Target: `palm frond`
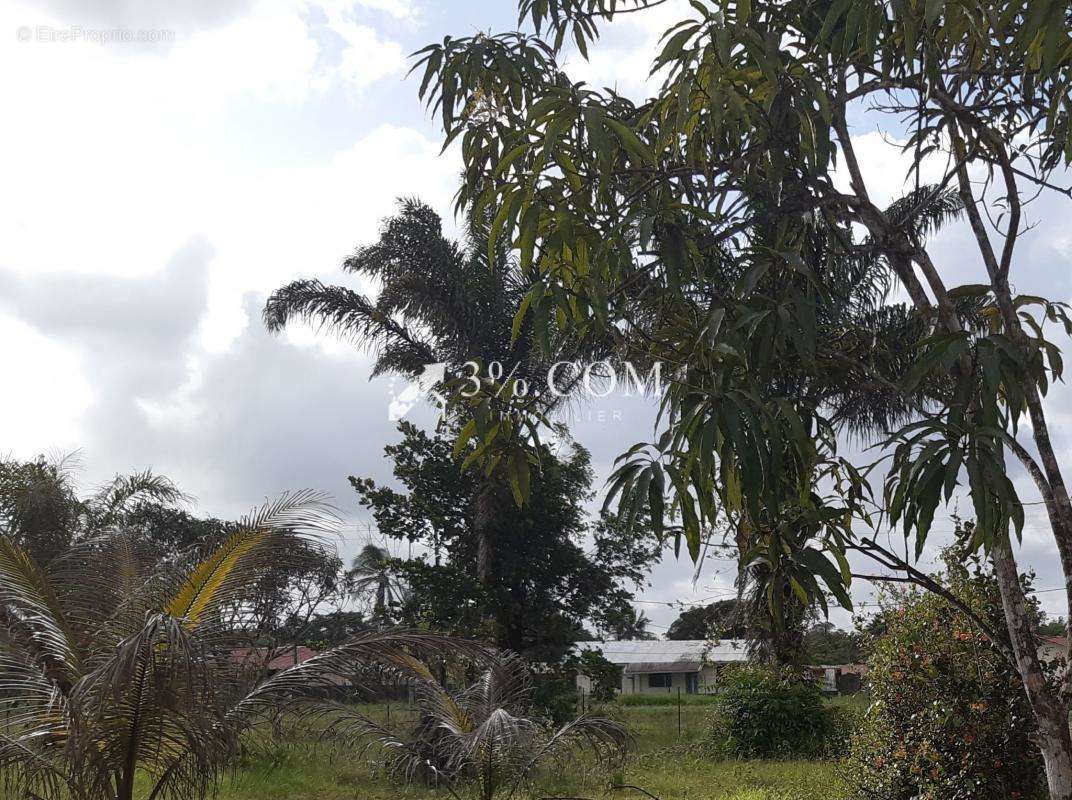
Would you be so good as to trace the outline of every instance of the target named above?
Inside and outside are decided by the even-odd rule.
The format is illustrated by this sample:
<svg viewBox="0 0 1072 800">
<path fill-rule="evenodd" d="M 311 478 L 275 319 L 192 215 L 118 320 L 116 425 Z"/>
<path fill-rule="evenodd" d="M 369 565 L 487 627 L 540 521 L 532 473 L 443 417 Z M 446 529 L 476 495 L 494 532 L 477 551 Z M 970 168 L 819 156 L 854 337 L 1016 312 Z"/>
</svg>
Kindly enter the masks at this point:
<svg viewBox="0 0 1072 800">
<path fill-rule="evenodd" d="M 124 476 L 118 475 L 98 491 L 92 503 L 95 509 L 101 526 L 111 524 L 119 513 L 136 501 L 149 501 L 170 504 L 188 501 L 189 497 L 179 490 L 171 480 L 164 476 L 156 475 L 150 469 L 142 472 Z"/>
<path fill-rule="evenodd" d="M 118 776 L 121 796 L 126 796 L 139 772 L 156 777 L 162 791 L 168 787 L 173 795 L 180 786 L 195 796 L 202 795 L 231 755 L 231 737 L 223 724 L 219 679 L 212 662 L 199 639 L 190 634 L 180 619 L 158 613 L 150 615 L 140 631 L 117 646 L 100 665 L 80 682 L 74 696 L 92 726 L 99 751 L 88 779 L 111 780 L 105 776 Z"/>
<path fill-rule="evenodd" d="M 22 631 L 51 667 L 60 670 L 72 681 L 77 680 L 83 672 L 83 655 L 81 646 L 46 575 L 27 553 L 7 537 L 0 534 L 0 608 L 4 609 L 8 624 Z"/>
<path fill-rule="evenodd" d="M 423 356 L 425 364 L 436 361 L 431 347 L 417 336 L 380 309 L 363 295 L 346 287 L 327 285 L 318 280 L 297 280 L 277 290 L 269 297 L 263 312 L 263 320 L 269 331 L 279 332 L 294 320 L 300 320 L 319 328 L 325 328 L 340 336 L 361 340 L 373 347 L 384 349 L 394 346 L 402 346 Z"/>
<path fill-rule="evenodd" d="M 894 226 L 906 228 L 920 238 L 928 236 L 946 224 L 957 219 L 963 211 L 963 200 L 955 189 L 944 189 L 938 185 L 924 185 L 910 192 L 887 207 L 885 214 Z"/>
<path fill-rule="evenodd" d="M 291 552 L 295 537 L 317 537 L 337 529 L 338 516 L 322 495 L 312 492 L 300 492 L 292 495 L 286 494 L 277 500 L 269 502 L 243 519 L 236 530 L 206 558 L 196 565 L 164 607 L 166 614 L 183 619 L 187 628 L 194 628 L 241 592 L 255 584 L 264 568 Z"/>
<path fill-rule="evenodd" d="M 487 645 L 469 640 L 411 631 L 378 631 L 361 634 L 339 645 L 269 677 L 257 686 L 229 712 L 228 717 L 236 720 L 274 709 L 282 699 L 302 698 L 333 685 L 338 676 L 353 676 L 362 668 L 373 667 L 382 673 L 430 684 L 434 682 L 434 675 L 423 659 L 431 655 L 479 660 L 487 658 L 489 651 Z"/>
</svg>

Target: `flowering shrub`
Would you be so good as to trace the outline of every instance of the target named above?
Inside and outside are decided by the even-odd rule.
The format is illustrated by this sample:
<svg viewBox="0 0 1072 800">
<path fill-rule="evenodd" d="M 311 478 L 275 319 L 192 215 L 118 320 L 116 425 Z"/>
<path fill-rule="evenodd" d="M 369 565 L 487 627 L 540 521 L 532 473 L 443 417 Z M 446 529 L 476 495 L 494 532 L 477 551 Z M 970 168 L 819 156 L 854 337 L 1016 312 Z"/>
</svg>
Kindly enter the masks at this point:
<svg viewBox="0 0 1072 800">
<path fill-rule="evenodd" d="M 849 780 L 859 798 L 881 798 L 885 800 L 1030 799 L 1038 796 L 1041 786 L 1041 757 L 1032 742 L 1033 724 L 1021 682 L 1014 669 L 963 614 L 937 595 L 911 591 L 897 594 L 884 610 L 885 634 L 871 643 L 869 679 L 872 703 L 855 738 L 846 765 Z M 977 562 L 968 566 L 949 557 L 942 582 L 994 630 L 1005 631 L 996 582 Z"/>
</svg>

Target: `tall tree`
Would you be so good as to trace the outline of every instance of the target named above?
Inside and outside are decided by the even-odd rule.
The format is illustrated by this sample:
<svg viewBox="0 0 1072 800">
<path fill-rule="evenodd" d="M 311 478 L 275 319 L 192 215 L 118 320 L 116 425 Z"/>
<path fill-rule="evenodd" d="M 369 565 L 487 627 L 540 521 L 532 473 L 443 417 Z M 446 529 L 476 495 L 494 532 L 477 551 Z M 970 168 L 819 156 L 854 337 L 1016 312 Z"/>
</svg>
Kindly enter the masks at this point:
<svg viewBox="0 0 1072 800">
<path fill-rule="evenodd" d="M 605 617 L 601 629 L 604 636 L 618 640 L 633 641 L 631 640 L 645 641 L 656 640 L 656 636 L 647 629 L 651 622 L 645 612 L 630 605 L 618 609 Z"/>
<path fill-rule="evenodd" d="M 495 520 L 512 494 L 519 503 L 531 482 L 538 451 L 523 446 L 537 434 L 537 425 L 514 427 L 509 420 L 498 426 L 503 435 L 492 452 L 483 453 L 483 432 L 489 422 L 480 387 L 497 396 L 511 396 L 525 402 L 540 419 L 564 399 L 561 385 L 577 378 L 566 371 L 548 372 L 558 360 L 597 353 L 587 335 L 565 337 L 542 330 L 535 336 L 530 322 L 514 323 L 532 288 L 540 283 L 539 272 L 530 261 L 514 259 L 505 247 L 491 245 L 487 215 L 469 214 L 468 240 L 460 244 L 443 237 L 440 219 L 432 209 L 416 200 L 401 200 L 398 214 L 384 221 L 378 243 L 361 247 L 341 265 L 346 272 L 377 282 L 381 288 L 375 300 L 356 291 L 308 279 L 294 281 L 271 294 L 263 313 L 267 329 L 277 332 L 295 319 L 326 327 L 340 336 L 356 338 L 377 351 L 372 375 L 395 373 L 415 380 L 431 364 L 445 364 L 446 383 L 475 398 L 472 408 L 454 411 L 454 418 L 467 437 L 480 430 L 474 441 L 488 460 L 473 501 L 472 516 L 480 544 L 477 575 L 486 584 L 493 574 L 496 555 Z"/>
<path fill-rule="evenodd" d="M 841 630 L 828 620 L 813 624 L 804 635 L 803 645 L 808 663 L 818 665 L 834 665 L 859 663 L 862 659 L 860 639 L 858 633 Z"/>
<path fill-rule="evenodd" d="M 725 599 L 703 606 L 695 606 L 682 611 L 669 627 L 666 636 L 669 640 L 702 640 L 718 638 L 741 639 L 750 639 L 752 632 L 748 629 L 742 604 L 737 599 Z"/>
<path fill-rule="evenodd" d="M 480 554 L 472 501 L 481 481 L 454 458 L 450 438 L 430 435 L 406 421 L 399 425 L 403 440 L 385 448 L 401 490 L 378 485 L 368 478 L 350 478 L 364 506 L 371 510 L 380 533 L 391 540 L 419 545 L 427 554 L 392 563 L 408 586 L 408 594 L 397 610 L 403 623 L 468 635 L 491 635 L 501 647 L 547 663 L 557 662 L 584 633 L 585 624 L 603 625 L 606 619 L 629 609 L 632 586 L 643 580 L 660 547 L 649 531 L 624 531 L 610 520 L 591 526 L 584 509 L 592 477 L 588 453 L 576 445 L 540 453 L 541 470 L 534 476 L 529 503 L 522 508 L 506 505 L 496 518 L 494 535 L 501 544 L 492 574 L 483 582 L 474 579 Z"/>
<path fill-rule="evenodd" d="M 829 590 L 848 606 L 849 549 L 940 592 L 912 563 L 877 540 L 878 524 L 899 524 L 919 557 L 937 510 L 965 480 L 978 522 L 971 545 L 991 559 L 1001 591 L 1006 630 L 980 625 L 1022 679 L 1039 732 L 1051 797 L 1072 799 L 1072 740 L 1067 722 L 1072 670 L 1055 685 L 1044 678 L 1010 540 L 1023 529 L 1023 507 L 1005 466 L 1008 456 L 1020 461 L 1041 495 L 1072 601 L 1072 508 L 1042 399 L 1063 370 L 1060 352 L 1046 335 L 1072 328 L 1064 305 L 1014 292 L 1013 275 L 1023 268 L 1024 205 L 1039 192 L 1071 196 L 1056 172 L 1072 159 L 1072 114 L 1067 99 L 1072 67 L 1069 6 L 1044 0 L 831 3 L 812 0 L 693 4 L 651 59 L 666 81 L 643 104 L 571 81 L 557 58 L 571 40 L 584 55 L 605 19 L 662 4 L 605 0 L 521 1 L 520 15 L 536 32 L 447 39 L 421 51 L 422 91 L 441 115 L 447 138 L 464 137 L 462 203 L 497 209 L 495 235 L 546 271 L 524 312 L 541 320 L 634 333 L 677 370 L 664 398 L 663 433 L 647 450 L 634 447 L 615 479 L 616 493 L 653 507 L 653 520 L 675 508 L 694 555 L 705 530 L 722 517 L 743 534 L 742 567 L 762 558 L 761 580 L 774 619 L 782 618 L 788 591 L 805 606 Z M 876 115 L 903 130 L 904 178 L 916 187 L 900 202 L 884 209 L 862 171 L 853 130 L 873 127 Z M 869 259 L 903 287 L 909 301 L 826 327 L 817 314 L 832 292 L 845 291 L 843 263 Z M 954 286 L 951 270 L 935 261 L 919 211 L 934 217 L 947 190 L 954 190 L 974 245 L 975 282 Z M 662 331 L 652 337 L 637 309 L 637 284 L 669 308 L 723 256 L 741 266 L 741 277 L 708 297 L 702 318 L 664 316 Z M 889 462 L 875 468 L 840 454 L 836 434 L 843 429 L 888 448 Z M 886 346 L 887 322 L 898 321 L 917 363 L 905 371 L 902 348 Z M 838 413 L 843 406 L 865 411 L 859 427 Z M 842 406 L 862 386 L 874 387 L 868 398 Z M 881 500 L 871 494 L 870 474 L 885 483 Z M 921 170 L 936 171 L 934 186 L 921 185 Z M 814 258 L 817 238 L 833 257 Z M 816 397 L 816 379 L 836 391 Z"/>
</svg>

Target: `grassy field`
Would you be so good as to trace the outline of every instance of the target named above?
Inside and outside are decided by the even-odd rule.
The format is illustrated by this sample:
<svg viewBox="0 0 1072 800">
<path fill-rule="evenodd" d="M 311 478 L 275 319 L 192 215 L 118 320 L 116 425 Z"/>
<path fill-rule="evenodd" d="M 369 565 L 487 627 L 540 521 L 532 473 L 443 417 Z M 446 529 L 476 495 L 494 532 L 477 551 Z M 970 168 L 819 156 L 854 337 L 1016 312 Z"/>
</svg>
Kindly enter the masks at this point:
<svg viewBox="0 0 1072 800">
<path fill-rule="evenodd" d="M 714 762 L 698 755 L 689 745 L 700 738 L 707 709 L 700 705 L 686 705 L 681 708 L 681 736 L 678 732 L 678 708 L 671 706 L 623 706 L 611 704 L 604 711 L 627 725 L 638 742 L 623 774 L 609 774 L 599 765 L 582 760 L 562 769 L 540 774 L 528 793 L 518 798 L 577 797 L 623 800 L 645 797 L 637 791 L 608 789 L 611 783 L 633 784 L 665 800 L 836 800 L 841 794 L 836 765 L 817 762 Z M 360 753 L 329 742 L 294 740 L 284 745 L 264 744 L 253 748 L 233 776 L 224 779 L 220 794 L 221 800 L 449 800 L 451 794 L 421 786 L 406 786 L 377 771 Z M 407 714 L 404 707 L 393 707 L 392 724 L 405 724 Z M 382 717 L 384 710 L 378 707 L 368 710 Z"/>
</svg>

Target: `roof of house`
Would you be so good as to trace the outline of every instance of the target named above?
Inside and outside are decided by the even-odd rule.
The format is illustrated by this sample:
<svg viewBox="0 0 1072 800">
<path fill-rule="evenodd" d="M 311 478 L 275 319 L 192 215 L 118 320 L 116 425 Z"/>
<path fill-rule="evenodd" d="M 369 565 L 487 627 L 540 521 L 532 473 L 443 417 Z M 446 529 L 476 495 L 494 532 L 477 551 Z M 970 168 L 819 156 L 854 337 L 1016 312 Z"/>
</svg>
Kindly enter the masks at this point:
<svg viewBox="0 0 1072 800">
<path fill-rule="evenodd" d="M 648 641 L 614 640 L 577 642 L 577 648 L 595 650 L 612 663 L 622 666 L 626 674 L 636 674 L 660 672 L 697 672 L 705 664 L 747 661 L 747 646 L 744 640 L 662 640 Z"/>
<path fill-rule="evenodd" d="M 265 669 L 269 672 L 273 672 L 288 668 L 311 658 L 319 653 L 303 645 L 296 647 L 289 647 L 275 656 L 267 664 Z M 261 647 L 252 648 L 236 648 L 231 651 L 231 657 L 234 662 L 242 666 L 258 666 L 266 654 L 266 649 Z"/>
</svg>

